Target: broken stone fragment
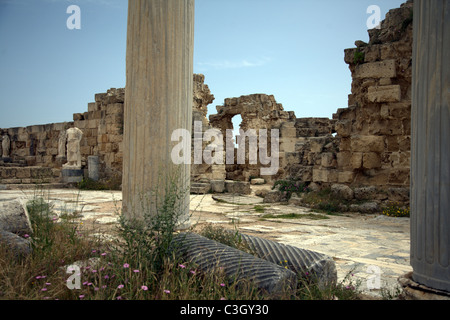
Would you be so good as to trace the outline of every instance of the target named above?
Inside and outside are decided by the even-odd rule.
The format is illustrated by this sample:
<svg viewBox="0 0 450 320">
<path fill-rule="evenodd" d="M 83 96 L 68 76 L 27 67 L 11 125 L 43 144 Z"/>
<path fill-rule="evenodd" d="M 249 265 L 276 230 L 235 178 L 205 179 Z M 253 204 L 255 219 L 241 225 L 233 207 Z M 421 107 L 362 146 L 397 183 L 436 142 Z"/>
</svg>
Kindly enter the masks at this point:
<svg viewBox="0 0 450 320">
<path fill-rule="evenodd" d="M 0 230 L 10 232 L 19 235 L 19 236 L 30 235 L 33 233 L 28 211 L 26 205 L 22 200 L 16 199 L 17 200 L 7 201 L 0 203 Z"/>
<path fill-rule="evenodd" d="M 249 182 L 239 181 L 226 180 L 225 183 L 225 188 L 228 193 L 236 194 L 247 195 L 251 193 L 250 183 Z"/>
<path fill-rule="evenodd" d="M 355 46 L 359 48 L 359 47 L 363 47 L 368 45 L 367 43 L 361 40 L 356 40 L 355 42 Z"/>
<path fill-rule="evenodd" d="M 337 283 L 337 271 L 334 260 L 330 256 L 309 250 L 300 248 L 245 234 L 239 234 L 242 240 L 250 249 L 253 255 L 260 258 L 282 266 L 294 272 L 300 277 L 315 280 L 321 288 Z"/>
<path fill-rule="evenodd" d="M 30 241 L 24 238 L 23 238 L 16 234 L 0 229 L 0 246 L 5 248 L 9 252 L 11 253 L 17 258 L 28 256 L 32 251 L 32 247 Z"/>
<path fill-rule="evenodd" d="M 211 191 L 215 193 L 223 193 L 225 190 L 225 181 L 223 180 L 211 180 L 210 183 Z"/>
<path fill-rule="evenodd" d="M 340 184 L 333 184 L 331 187 L 331 191 L 333 195 L 337 197 L 338 199 L 351 200 L 354 198 L 354 192 L 351 188 L 346 185 Z"/>
<path fill-rule="evenodd" d="M 265 184 L 265 180 L 262 178 L 255 178 L 251 179 L 250 183 L 253 185 L 260 185 Z"/>
<path fill-rule="evenodd" d="M 274 295 L 282 294 L 288 292 L 296 287 L 297 277 L 294 272 L 281 266 L 234 248 L 204 237 L 194 233 L 180 233 L 175 236 L 173 240 L 173 244 L 175 252 L 188 261 L 195 263 L 198 269 L 207 272 L 222 270 L 228 279 L 235 280 L 237 284 L 247 281 L 251 282 L 258 288 Z"/>
</svg>

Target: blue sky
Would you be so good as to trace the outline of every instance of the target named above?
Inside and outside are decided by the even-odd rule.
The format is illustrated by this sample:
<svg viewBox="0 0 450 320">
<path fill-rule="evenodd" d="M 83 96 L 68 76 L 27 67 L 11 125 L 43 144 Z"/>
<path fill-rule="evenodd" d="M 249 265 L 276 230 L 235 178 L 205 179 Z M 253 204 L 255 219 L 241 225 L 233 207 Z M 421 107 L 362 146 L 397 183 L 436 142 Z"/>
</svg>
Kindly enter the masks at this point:
<svg viewBox="0 0 450 320">
<path fill-rule="evenodd" d="M 367 27 L 366 23 L 371 15 L 366 9 L 371 5 L 380 6 L 382 19 L 388 10 L 399 7 L 403 0 L 196 0 L 194 72 L 205 74 L 205 79 L 216 99 L 209 107 L 209 113 L 216 113 L 215 106 L 223 104 L 224 99 L 254 93 L 273 94 L 286 111 L 295 111 L 296 117 L 331 117 L 338 108 L 347 107 L 347 97 L 351 90 L 351 76 L 348 67 L 344 62 L 344 49 L 354 47 L 355 40 L 368 41 Z M 87 102 L 94 102 L 94 94 L 125 86 L 125 69 L 127 10 L 127 0 L 0 0 L 0 128 L 24 126 L 57 122 L 71 121 L 73 113 L 87 112 Z M 66 23 L 70 15 L 66 11 L 70 4 L 77 4 L 81 10 L 81 29 L 68 30 Z"/>
</svg>

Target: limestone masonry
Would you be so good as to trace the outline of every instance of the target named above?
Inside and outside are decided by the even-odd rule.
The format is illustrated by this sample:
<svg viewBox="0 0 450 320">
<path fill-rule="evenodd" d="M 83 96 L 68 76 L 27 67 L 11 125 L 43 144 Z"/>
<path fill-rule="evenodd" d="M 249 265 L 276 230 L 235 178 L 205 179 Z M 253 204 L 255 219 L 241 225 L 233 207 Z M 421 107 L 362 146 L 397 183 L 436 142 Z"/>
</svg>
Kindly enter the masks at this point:
<svg viewBox="0 0 450 320">
<path fill-rule="evenodd" d="M 285 111 L 272 95 L 256 94 L 226 99 L 222 105 L 216 107 L 217 113 L 207 117 L 208 107 L 214 100 L 203 75 L 194 74 L 192 111 L 193 121 L 201 121 L 203 132 L 213 127 L 219 130 L 225 135 L 226 129 L 233 129 L 232 117 L 238 115 L 242 116 L 241 130 L 279 129 L 279 170 L 275 176 L 259 176 L 261 164 L 225 164 L 221 165 L 191 164 L 191 180 L 194 188 L 204 185 L 203 191 L 248 193 L 250 180 L 269 183 L 282 179 L 293 179 L 317 188 L 347 186 L 353 190 L 353 197 L 404 202 L 409 202 L 412 56 L 412 1 L 408 1 L 399 8 L 390 10 L 381 24 L 381 28 L 369 30 L 370 43 L 356 41 L 356 48 L 345 49 L 344 57 L 352 76 L 351 93 L 348 97 L 348 107 L 338 109 L 332 118 L 296 118 L 293 111 Z M 65 131 L 70 128 L 79 128 L 82 134 L 79 146 L 81 157 L 81 167 L 88 177 L 88 156 L 99 156 L 99 180 L 115 179 L 120 182 L 122 176 L 124 109 L 125 89 L 112 88 L 105 93 L 96 94 L 94 102 L 88 104 L 87 112 L 73 114 L 73 121 L 16 128 L 0 129 L 2 139 L 0 165 L 0 185 L 61 182 L 63 164 L 68 163 Z M 203 149 L 208 144 L 202 141 Z"/>
</svg>

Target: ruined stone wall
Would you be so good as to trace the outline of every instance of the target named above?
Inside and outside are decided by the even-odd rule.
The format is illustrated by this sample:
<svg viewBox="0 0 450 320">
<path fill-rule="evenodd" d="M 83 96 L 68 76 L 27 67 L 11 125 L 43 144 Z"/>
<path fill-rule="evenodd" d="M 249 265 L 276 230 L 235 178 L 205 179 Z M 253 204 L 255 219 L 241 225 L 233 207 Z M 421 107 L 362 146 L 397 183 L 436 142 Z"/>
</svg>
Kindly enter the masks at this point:
<svg viewBox="0 0 450 320">
<path fill-rule="evenodd" d="M 297 119 L 294 126 L 297 130 L 295 146 L 286 155 L 285 177 L 312 183 L 323 187 L 335 184 L 344 184 L 354 188 L 366 186 L 373 186 L 386 198 L 398 201 L 408 201 L 410 161 L 410 133 L 412 39 L 412 2 L 408 1 L 399 8 L 390 10 L 381 24 L 381 28 L 369 30 L 370 42 L 355 41 L 357 48 L 345 49 L 345 61 L 349 66 L 352 76 L 352 85 L 347 108 L 338 109 L 331 119 Z"/>
<path fill-rule="evenodd" d="M 356 48 L 345 50 L 345 60 L 352 74 L 352 92 L 349 98 L 349 108 L 341 109 L 332 117 L 337 120 L 336 125 L 337 138 L 340 138 L 339 150 L 337 154 L 338 170 L 344 174 L 351 185 L 370 185 L 380 187 L 391 193 L 403 193 L 405 199 L 410 183 L 410 151 L 412 59 L 412 1 L 408 1 L 399 8 L 390 10 L 386 15 L 386 19 L 381 23 L 381 28 L 369 30 L 370 41 L 367 45 L 361 44 Z"/>
<path fill-rule="evenodd" d="M 270 145 L 271 141 L 270 138 L 272 129 L 280 129 L 283 123 L 295 120 L 295 115 L 293 111 L 284 111 L 283 106 L 279 103 L 277 103 L 273 95 L 261 94 L 253 94 L 239 97 L 225 99 L 224 104 L 216 107 L 218 113 L 210 115 L 209 120 L 212 127 L 220 130 L 224 138 L 224 146 L 226 142 L 227 129 L 233 129 L 232 118 L 237 115 L 241 116 L 242 120 L 240 127 L 245 133 L 253 129 L 258 137 L 260 129 L 267 129 L 268 145 L 267 156 L 271 155 Z M 226 178 L 229 180 L 249 181 L 252 177 L 261 177 L 268 181 L 274 181 L 281 175 L 282 169 L 275 175 L 261 175 L 261 167 L 270 167 L 270 165 L 262 165 L 258 156 L 256 164 L 251 164 L 249 160 L 249 142 L 247 139 L 246 146 L 245 164 L 239 164 L 237 160 L 237 145 L 235 140 L 234 164 L 226 164 Z M 280 157 L 284 157 L 284 153 L 280 148 Z M 280 144 L 282 147 L 282 139 L 280 139 Z"/>
<path fill-rule="evenodd" d="M 261 177 L 270 183 L 280 179 L 293 179 L 319 187 L 329 187 L 335 184 L 343 184 L 355 188 L 370 186 L 378 192 L 375 198 L 383 200 L 407 201 L 409 197 L 411 80 L 412 44 L 412 1 L 408 1 L 399 8 L 390 10 L 381 24 L 381 28 L 369 30 L 370 43 L 355 42 L 356 48 L 346 49 L 344 58 L 352 75 L 352 84 L 347 107 L 337 110 L 332 119 L 324 118 L 296 118 L 294 112 L 284 110 L 282 105 L 276 101 L 273 95 L 255 94 L 225 99 L 224 104 L 216 107 L 218 113 L 207 117 L 208 107 L 214 100 L 203 75 L 194 75 L 194 92 L 192 105 L 193 121 L 201 121 L 202 133 L 213 128 L 220 130 L 225 140 L 227 129 L 233 129 L 232 117 L 239 115 L 243 118 L 240 127 L 243 131 L 267 129 L 270 138 L 270 130 L 279 129 L 279 170 L 273 175 L 261 176 L 260 169 L 267 166 L 260 163 L 249 164 L 248 145 L 244 164 L 238 164 L 236 148 L 234 152 L 234 164 L 212 165 L 204 163 L 194 164 L 192 151 L 191 179 L 195 182 L 226 180 L 237 180 L 247 182 L 252 178 Z M 11 139 L 11 167 L 30 166 L 52 168 L 51 177 L 57 177 L 63 161 L 58 156 L 58 141 L 60 133 L 70 127 L 79 127 L 83 132 L 81 143 L 82 166 L 86 168 L 88 155 L 97 155 L 100 160 L 100 177 L 106 179 L 116 176 L 120 179 L 122 172 L 122 146 L 124 89 L 111 89 L 95 96 L 95 102 L 89 103 L 87 112 L 74 114 L 73 122 L 0 130 L 2 134 L 7 133 Z M 0 169 L 3 181 L 10 179 L 30 179 L 34 173 Z M 210 142 L 201 140 L 202 149 L 206 148 Z M 192 148 L 197 142 L 192 129 Z M 271 153 L 269 140 L 267 153 Z"/>
<path fill-rule="evenodd" d="M 83 131 L 83 137 L 80 143 L 81 153 L 83 164 L 86 165 L 88 156 L 94 155 L 99 156 L 100 170 L 100 179 L 107 179 L 115 178 L 120 180 L 122 173 L 123 147 L 122 142 L 123 136 L 124 88 L 118 89 L 112 88 L 105 93 L 95 94 L 95 102 L 89 103 L 87 112 L 74 114 L 74 126 Z"/>
<path fill-rule="evenodd" d="M 10 140 L 10 147 L 8 159 L 0 159 L 0 184 L 45 183 L 53 182 L 57 181 L 60 175 L 61 163 L 57 164 L 58 146 L 58 141 L 60 132 L 71 126 L 72 122 L 62 123 L 11 128 L 5 129 L 0 129 L 1 136 L 7 135 Z"/>
<path fill-rule="evenodd" d="M 123 132 L 124 100 L 125 88 L 111 88 L 105 93 L 96 94 L 94 102 L 88 104 L 87 112 L 73 114 L 73 121 L 69 122 L 4 129 L 0 129 L 0 136 L 7 134 L 11 141 L 8 162 L 6 163 L 0 159 L 0 184 L 43 183 L 60 182 L 61 168 L 66 161 L 65 157 L 58 157 L 59 135 L 70 127 L 78 127 L 83 133 L 80 143 L 82 166 L 87 177 L 88 156 L 99 156 L 100 171 L 100 180 L 109 180 L 114 179 L 120 184 L 122 174 L 123 154 Z M 204 75 L 195 74 L 193 78 L 194 82 L 194 95 L 192 107 L 194 118 L 203 122 L 205 130 L 209 128 L 209 124 L 206 118 L 207 106 L 215 99 L 208 87 L 204 82 Z M 199 179 L 225 178 L 224 169 L 198 166 L 193 166 L 193 176 Z M 2 153 L 2 147 L 0 142 L 0 156 Z"/>
<path fill-rule="evenodd" d="M 225 180 L 225 164 L 219 164 L 213 165 L 205 162 L 202 157 L 201 163 L 195 163 L 194 154 L 194 149 L 197 142 L 201 145 L 203 152 L 210 142 L 204 141 L 203 134 L 208 130 L 212 128 L 207 118 L 208 106 L 210 104 L 214 101 L 215 97 L 211 93 L 208 85 L 204 83 L 205 77 L 201 74 L 194 74 L 194 90 L 193 95 L 192 116 L 193 124 L 191 134 L 192 132 L 191 157 L 191 181 L 196 182 L 209 182 L 213 180 Z M 195 122 L 201 123 L 201 131 L 202 137 L 195 137 L 195 130 L 194 126 Z"/>
</svg>

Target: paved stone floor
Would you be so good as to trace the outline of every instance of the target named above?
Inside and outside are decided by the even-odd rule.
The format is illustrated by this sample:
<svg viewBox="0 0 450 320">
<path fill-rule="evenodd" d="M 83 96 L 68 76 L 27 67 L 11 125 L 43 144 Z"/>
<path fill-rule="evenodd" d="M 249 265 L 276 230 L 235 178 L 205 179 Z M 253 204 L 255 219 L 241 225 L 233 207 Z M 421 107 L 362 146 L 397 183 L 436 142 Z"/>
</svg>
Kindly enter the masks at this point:
<svg viewBox="0 0 450 320">
<path fill-rule="evenodd" d="M 227 194 L 217 195 L 191 195 L 191 224 L 196 227 L 209 223 L 239 230 L 243 233 L 250 234 L 329 255 L 335 260 L 340 281 L 348 276 L 355 283 L 359 281 L 361 290 L 374 297 L 381 297 L 380 287 L 394 294 L 399 287 L 397 278 L 412 270 L 409 263 L 410 233 L 409 218 L 395 218 L 379 215 L 369 215 L 354 213 L 346 213 L 335 215 L 313 212 L 309 209 L 291 205 L 262 203 L 262 199 L 253 195 L 245 196 L 235 196 Z M 108 230 L 117 223 L 121 209 L 121 191 L 83 191 L 67 189 L 40 190 L 30 189 L 28 190 L 0 190 L 0 201 L 21 198 L 30 200 L 36 197 L 42 197 L 52 203 L 55 213 L 59 215 L 76 212 L 82 223 L 96 225 L 99 235 L 109 237 Z M 297 214 L 296 219 L 280 218 L 280 214 Z"/>
</svg>

